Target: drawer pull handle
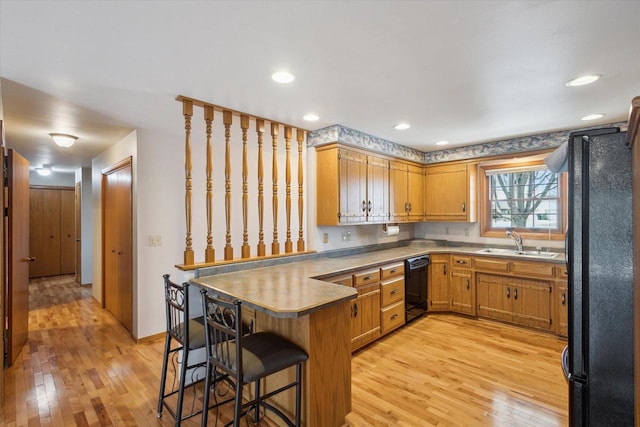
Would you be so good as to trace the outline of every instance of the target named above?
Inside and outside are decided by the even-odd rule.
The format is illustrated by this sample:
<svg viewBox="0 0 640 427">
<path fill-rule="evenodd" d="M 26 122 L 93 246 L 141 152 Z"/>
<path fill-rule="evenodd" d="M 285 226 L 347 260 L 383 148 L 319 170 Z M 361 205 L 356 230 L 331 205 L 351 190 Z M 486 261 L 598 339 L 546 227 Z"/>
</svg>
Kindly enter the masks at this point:
<svg viewBox="0 0 640 427">
<path fill-rule="evenodd" d="M 396 273 L 398 270 L 395 268 L 394 268 L 390 270 L 390 273 Z"/>
<path fill-rule="evenodd" d="M 566 303 L 566 294 L 563 292 L 561 296 L 561 301 L 562 305 L 565 305 Z"/>
<path fill-rule="evenodd" d="M 506 297 L 509 298 L 510 296 L 510 289 L 508 286 L 506 289 Z"/>
<path fill-rule="evenodd" d="M 447 265 L 445 264 L 443 264 L 443 274 L 446 275 L 447 273 Z"/>
<path fill-rule="evenodd" d="M 462 212 L 465 213 L 466 213 L 466 203 L 463 202 L 462 205 Z"/>
<path fill-rule="evenodd" d="M 518 295 L 517 288 L 514 288 L 514 299 L 517 300 Z"/>
<path fill-rule="evenodd" d="M 391 316 L 391 320 L 395 320 L 398 316 L 398 314 L 395 314 Z"/>
<path fill-rule="evenodd" d="M 456 263 L 459 264 L 467 264 L 467 262 L 463 260 L 456 260 Z"/>
<path fill-rule="evenodd" d="M 366 276 L 362 279 L 366 281 L 367 280 L 371 280 L 372 278 L 372 276 L 370 275 Z"/>
<path fill-rule="evenodd" d="M 393 295 L 397 293 L 398 293 L 398 289 L 394 289 L 392 290 L 391 290 L 390 294 Z"/>
<path fill-rule="evenodd" d="M 468 279 L 466 279 L 466 287 L 468 291 L 470 288 L 470 280 Z"/>
</svg>

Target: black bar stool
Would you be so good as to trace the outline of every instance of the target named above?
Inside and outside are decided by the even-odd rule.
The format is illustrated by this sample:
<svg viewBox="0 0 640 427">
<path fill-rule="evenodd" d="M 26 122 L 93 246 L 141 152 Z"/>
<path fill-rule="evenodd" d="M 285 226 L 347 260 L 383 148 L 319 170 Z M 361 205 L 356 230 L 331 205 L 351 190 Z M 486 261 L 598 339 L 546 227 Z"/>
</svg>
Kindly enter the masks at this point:
<svg viewBox="0 0 640 427">
<path fill-rule="evenodd" d="M 234 419 L 226 425 L 239 426 L 240 419 L 250 410 L 254 410 L 254 422 L 258 423 L 261 407 L 272 412 L 280 418 L 289 426 L 300 426 L 301 410 L 301 375 L 302 363 L 308 359 L 307 353 L 295 344 L 275 334 L 260 331 L 243 337 L 241 301 L 228 302 L 211 296 L 204 289 L 200 291 L 202 296 L 207 356 L 207 371 L 205 383 L 205 391 L 209 389 L 222 379 L 232 382 L 235 386 Z M 296 380 L 264 395 L 260 394 L 260 379 L 292 366 L 296 366 Z M 295 421 L 290 420 L 282 411 L 265 401 L 269 397 L 296 386 Z M 243 404 L 243 386 L 250 383 L 255 383 L 255 398 Z M 207 410 L 202 415 L 202 427 L 207 425 Z M 205 394 L 203 407 L 208 407 L 209 392 Z"/>
<path fill-rule="evenodd" d="M 205 372 L 206 361 L 203 356 L 196 361 L 189 361 L 190 352 L 204 347 L 206 343 L 203 318 L 195 319 L 189 319 L 189 283 L 177 284 L 169 280 L 170 274 L 163 275 L 165 288 L 166 316 L 166 336 L 162 372 L 158 402 L 157 417 L 161 418 L 164 406 L 176 422 L 177 427 L 182 421 L 204 412 L 200 408 L 195 410 L 196 393 L 195 385 L 204 380 L 203 376 L 197 374 Z M 184 391 L 189 387 L 193 387 L 193 402 L 189 413 L 183 416 Z M 172 364 L 174 371 L 174 379 L 170 390 L 166 391 L 167 373 L 170 355 L 173 359 Z M 173 409 L 166 399 L 177 394 L 177 406 Z M 178 344 L 172 349 L 173 340 Z M 186 377 L 189 370 L 191 373 L 190 378 Z"/>
</svg>

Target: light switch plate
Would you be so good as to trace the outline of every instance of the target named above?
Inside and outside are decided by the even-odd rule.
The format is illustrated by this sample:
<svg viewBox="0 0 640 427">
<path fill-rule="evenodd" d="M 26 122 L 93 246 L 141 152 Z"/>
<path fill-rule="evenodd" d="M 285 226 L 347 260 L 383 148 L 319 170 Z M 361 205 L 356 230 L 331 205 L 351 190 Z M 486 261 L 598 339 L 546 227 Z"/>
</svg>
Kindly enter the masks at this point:
<svg viewBox="0 0 640 427">
<path fill-rule="evenodd" d="M 161 246 L 161 236 L 159 235 L 150 235 L 149 238 L 149 246 Z"/>
</svg>

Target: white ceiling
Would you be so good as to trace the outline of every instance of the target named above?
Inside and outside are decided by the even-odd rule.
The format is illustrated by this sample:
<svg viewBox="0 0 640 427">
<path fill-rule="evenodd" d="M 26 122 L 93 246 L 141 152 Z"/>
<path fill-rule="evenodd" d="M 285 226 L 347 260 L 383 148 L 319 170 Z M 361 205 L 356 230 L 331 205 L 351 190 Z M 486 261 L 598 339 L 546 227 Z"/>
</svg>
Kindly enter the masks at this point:
<svg viewBox="0 0 640 427">
<path fill-rule="evenodd" d="M 17 149 L 36 166 L 48 162 L 64 169 L 90 165 L 90 159 L 135 128 L 162 130 L 175 124 L 181 108 L 174 97 L 183 95 L 313 130 L 336 123 L 424 151 L 439 149 L 433 143 L 444 138 L 454 146 L 627 120 L 631 98 L 640 94 L 640 1 L 118 1 L 49 1 L 27 2 L 0 0 L 0 73 L 7 145 Z M 51 146 L 49 132 L 73 133 L 81 139 L 68 151 Z M 567 88 L 564 84 L 569 78 L 588 73 L 602 74 L 604 78 L 590 86 Z M 296 81 L 286 86 L 272 82 L 270 74 L 285 67 L 296 75 Z M 602 120 L 585 123 L 580 118 L 595 111 L 607 114 Z M 321 117 L 316 123 L 303 122 L 301 116 L 312 111 Z M 395 131 L 393 125 L 404 120 L 412 125 L 407 131 Z"/>
</svg>

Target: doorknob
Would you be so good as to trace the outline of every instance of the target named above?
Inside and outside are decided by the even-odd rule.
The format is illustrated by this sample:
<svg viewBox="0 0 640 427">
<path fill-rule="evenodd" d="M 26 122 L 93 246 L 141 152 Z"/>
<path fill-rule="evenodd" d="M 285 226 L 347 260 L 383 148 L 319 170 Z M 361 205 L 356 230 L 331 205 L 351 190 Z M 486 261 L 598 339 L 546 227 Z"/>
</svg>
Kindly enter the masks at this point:
<svg viewBox="0 0 640 427">
<path fill-rule="evenodd" d="M 29 256 L 23 261 L 28 262 L 34 262 L 36 261 L 36 257 L 29 257 Z"/>
</svg>

